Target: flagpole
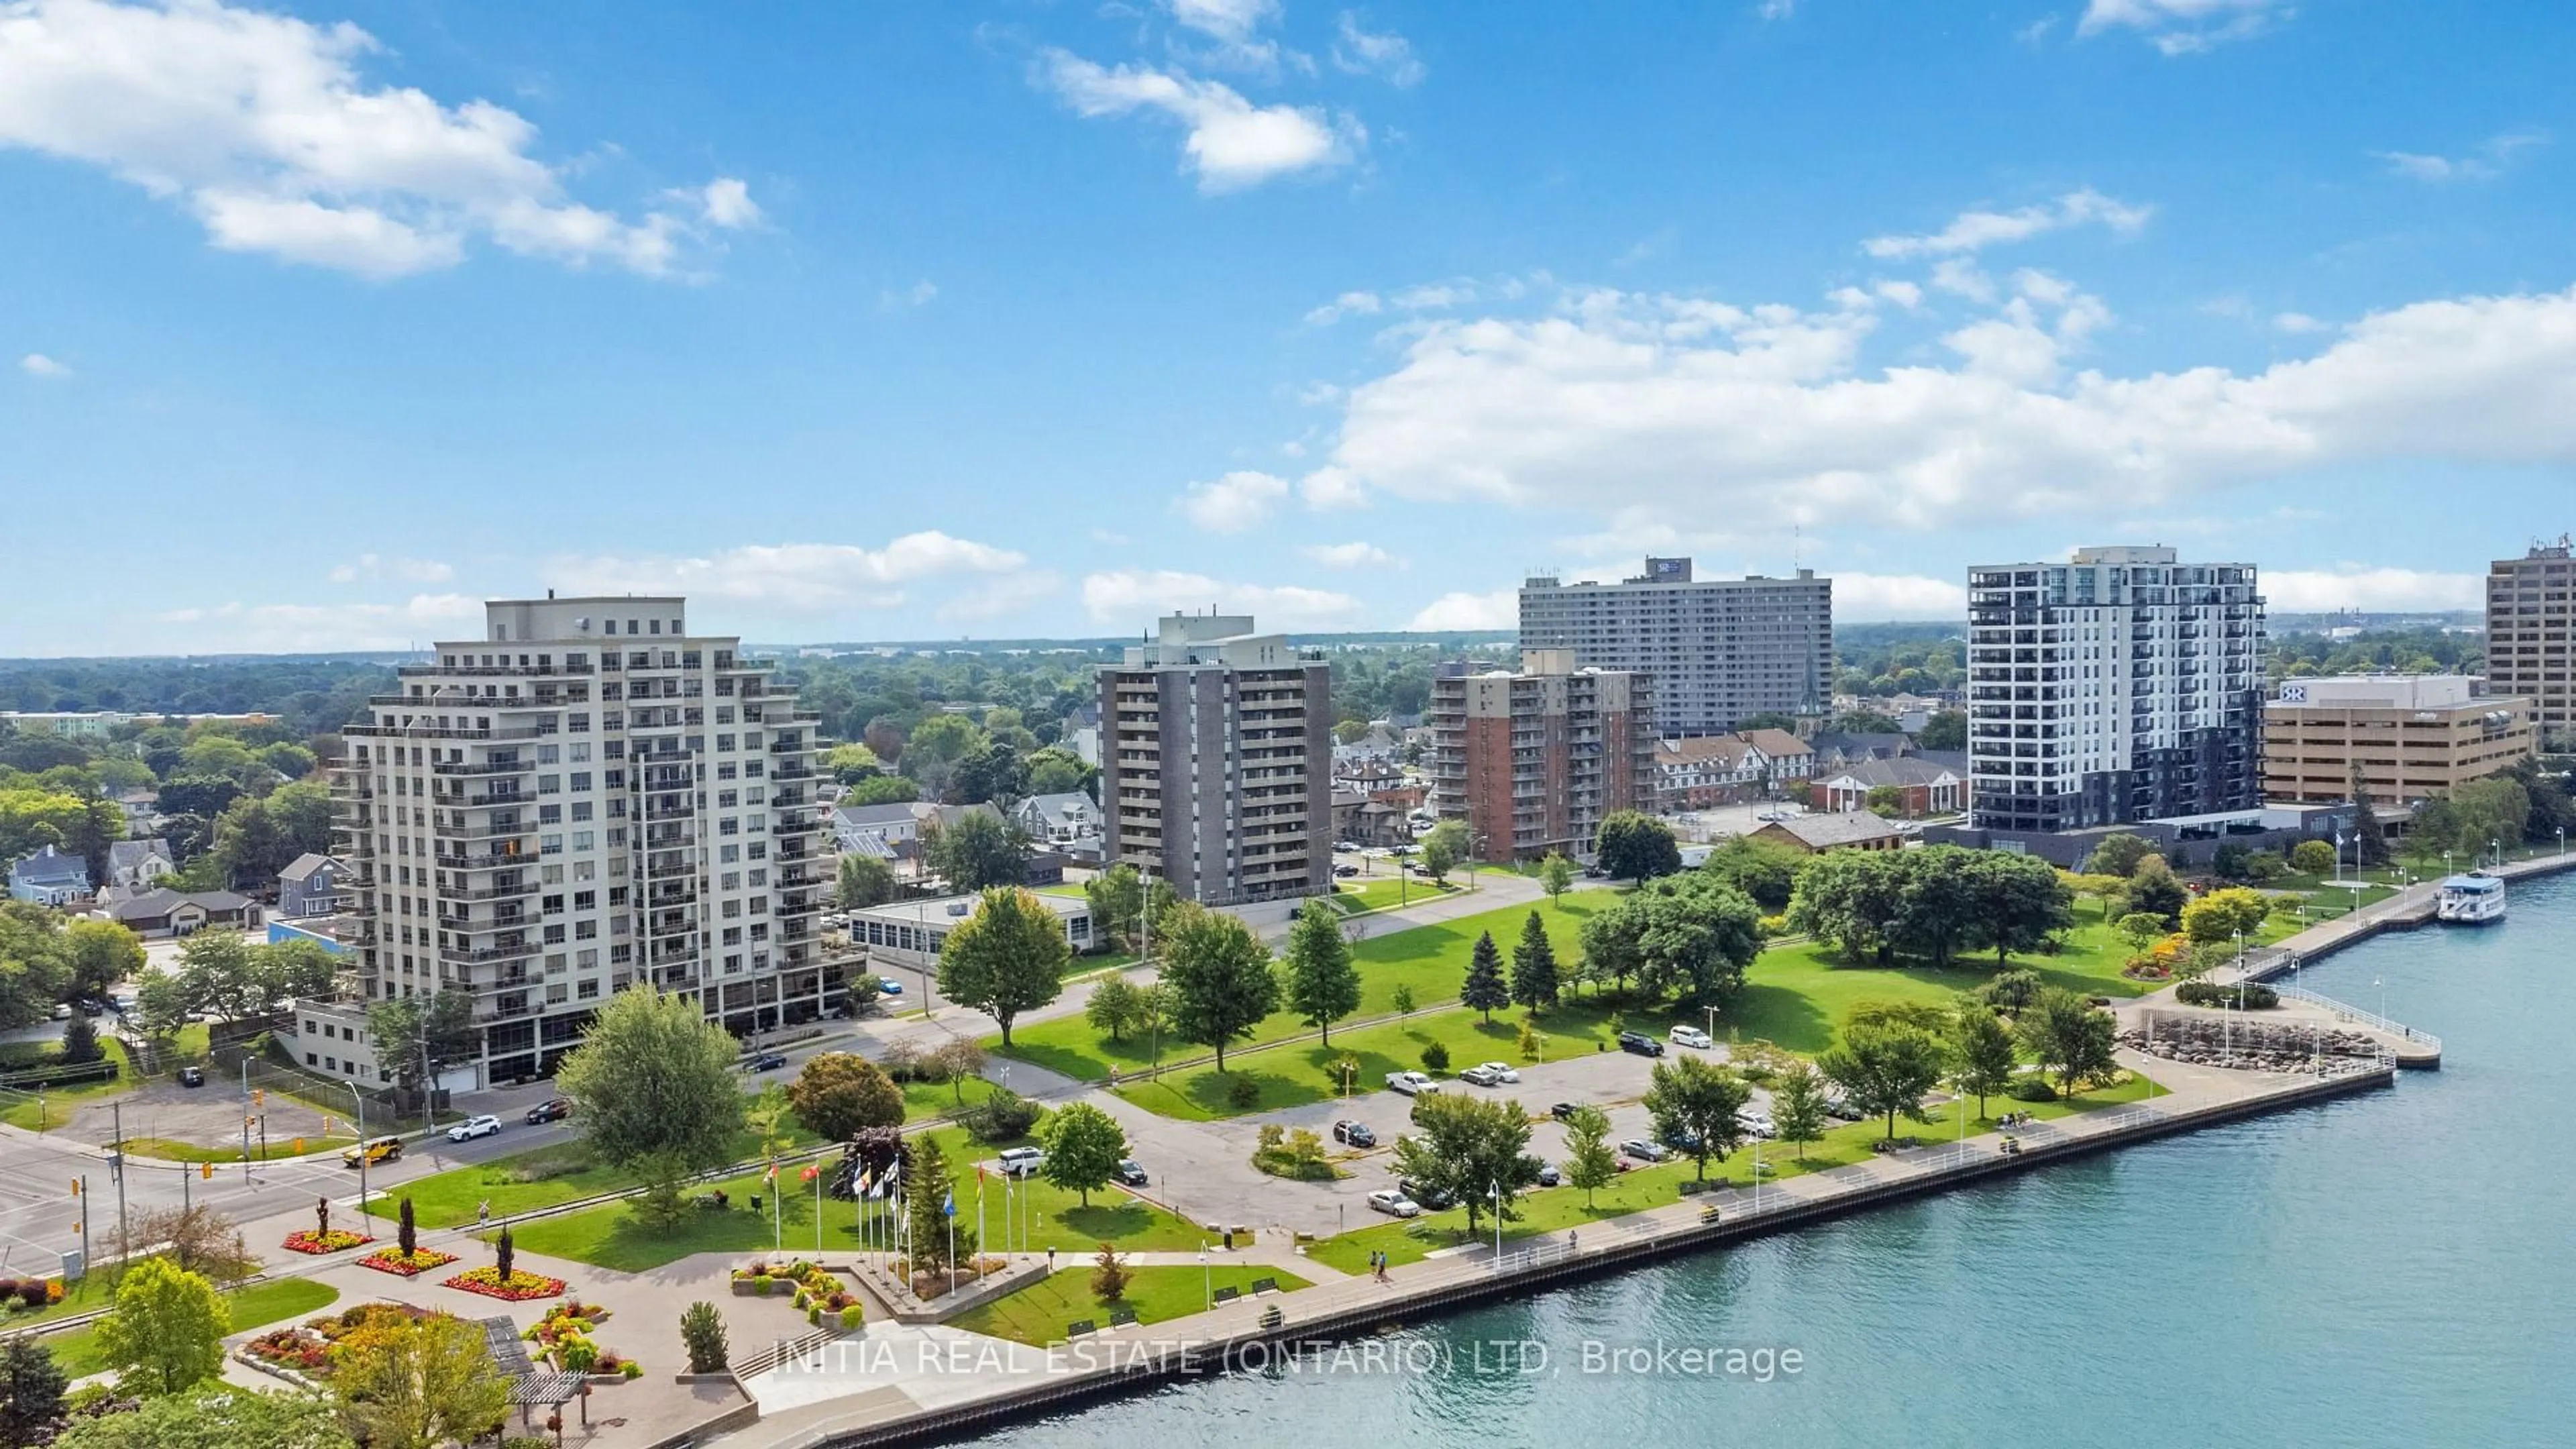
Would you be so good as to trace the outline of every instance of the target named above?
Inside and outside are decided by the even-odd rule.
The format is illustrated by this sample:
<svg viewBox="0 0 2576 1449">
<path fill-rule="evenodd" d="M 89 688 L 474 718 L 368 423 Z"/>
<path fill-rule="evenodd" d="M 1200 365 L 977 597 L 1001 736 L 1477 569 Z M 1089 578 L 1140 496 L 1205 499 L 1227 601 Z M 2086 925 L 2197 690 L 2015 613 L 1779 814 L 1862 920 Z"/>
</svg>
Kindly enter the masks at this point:
<svg viewBox="0 0 2576 1449">
<path fill-rule="evenodd" d="M 986 1226 L 985 1203 L 985 1183 L 983 1169 L 979 1166 L 976 1198 L 978 1211 L 978 1221 L 977 1242 L 980 1254 L 985 1238 Z"/>
<path fill-rule="evenodd" d="M 806 1170 L 812 1177 L 815 1184 L 816 1210 L 816 1241 L 818 1259 L 824 1250 L 824 1232 L 823 1183 L 819 1169 L 809 1166 Z"/>
</svg>

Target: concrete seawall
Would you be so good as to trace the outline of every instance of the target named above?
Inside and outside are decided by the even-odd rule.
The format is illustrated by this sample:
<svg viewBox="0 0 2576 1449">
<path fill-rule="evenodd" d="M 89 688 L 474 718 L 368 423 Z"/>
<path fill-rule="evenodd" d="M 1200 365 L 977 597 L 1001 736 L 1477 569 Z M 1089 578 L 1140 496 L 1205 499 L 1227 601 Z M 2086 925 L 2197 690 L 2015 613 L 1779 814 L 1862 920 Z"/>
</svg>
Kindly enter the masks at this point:
<svg viewBox="0 0 2576 1449">
<path fill-rule="evenodd" d="M 1579 1251 L 1555 1236 L 1535 1246 L 1508 1245 L 1498 1266 L 1489 1247 L 1417 1265 L 1387 1285 L 1354 1280 L 1267 1300 L 1281 1315 L 1276 1326 L 1260 1326 L 1250 1305 L 1083 1340 L 1075 1367 L 1049 1372 L 1036 1382 L 996 1381 L 990 1393 L 932 1408 L 877 1393 L 791 1412 L 726 1440 L 728 1449 L 865 1449 L 946 1441 L 1176 1379 L 1284 1362 L 1300 1349 L 1646 1264 L 1666 1257 L 1735 1243 L 1911 1198 L 1991 1180 L 2061 1160 L 2386 1086 L 2394 1082 L 2394 1061 L 2383 1060 L 2325 1077 L 2247 1076 L 2237 1091 L 2212 1090 L 2049 1120 L 2019 1130 L 2020 1152 L 2005 1155 L 1989 1135 L 1794 1178 L 1762 1190 L 1758 1212 L 1742 1189 L 1714 1195 L 1720 1215 L 1710 1222 L 1691 1201 L 1581 1228 Z M 2139 1058 L 2132 1066 L 2170 1065 Z"/>
</svg>

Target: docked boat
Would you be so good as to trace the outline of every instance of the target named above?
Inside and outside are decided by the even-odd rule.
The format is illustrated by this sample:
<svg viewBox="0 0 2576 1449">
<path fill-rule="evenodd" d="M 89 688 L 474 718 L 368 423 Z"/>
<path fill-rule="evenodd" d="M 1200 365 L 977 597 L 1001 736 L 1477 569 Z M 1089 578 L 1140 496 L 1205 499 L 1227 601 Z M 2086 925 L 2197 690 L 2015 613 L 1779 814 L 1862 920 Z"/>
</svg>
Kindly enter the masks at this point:
<svg viewBox="0 0 2576 1449">
<path fill-rule="evenodd" d="M 2437 907 L 2437 919 L 2443 922 L 2467 924 L 2483 924 L 2503 919 L 2506 909 L 2505 883 L 2502 878 L 2480 872 L 2447 877 L 2441 882 Z"/>
</svg>

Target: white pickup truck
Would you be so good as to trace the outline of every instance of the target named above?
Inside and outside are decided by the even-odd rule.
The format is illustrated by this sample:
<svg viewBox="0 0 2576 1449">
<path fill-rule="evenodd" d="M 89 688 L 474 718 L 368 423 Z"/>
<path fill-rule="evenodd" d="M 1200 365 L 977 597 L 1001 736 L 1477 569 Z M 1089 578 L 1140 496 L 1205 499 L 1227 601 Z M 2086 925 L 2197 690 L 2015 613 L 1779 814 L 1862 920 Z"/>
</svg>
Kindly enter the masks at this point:
<svg viewBox="0 0 2576 1449">
<path fill-rule="evenodd" d="M 1385 1084 L 1388 1089 L 1410 1096 L 1438 1093 L 1441 1089 L 1439 1084 L 1424 1073 L 1417 1071 L 1399 1071 L 1386 1074 Z"/>
</svg>

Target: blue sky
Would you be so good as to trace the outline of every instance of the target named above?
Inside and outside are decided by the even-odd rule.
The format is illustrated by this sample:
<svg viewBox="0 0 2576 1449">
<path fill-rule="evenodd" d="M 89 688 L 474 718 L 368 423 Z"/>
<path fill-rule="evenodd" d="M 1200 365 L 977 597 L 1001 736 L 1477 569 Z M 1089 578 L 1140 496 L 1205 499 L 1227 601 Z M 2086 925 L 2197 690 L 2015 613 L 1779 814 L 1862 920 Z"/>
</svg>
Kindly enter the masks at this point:
<svg viewBox="0 0 2576 1449">
<path fill-rule="evenodd" d="M 1505 624 L 1523 572 L 1618 577 L 1648 551 L 1695 554 L 1704 573 L 1829 571 L 1844 619 L 1950 616 L 1968 563 L 2151 540 L 2265 566 L 2276 608 L 2466 606 L 2486 560 L 2576 525 L 2576 272 L 2569 259 L 2572 18 L 2562 4 L 2369 0 L 1791 0 L 1603 5 L 1222 0 L 738 7 L 0 0 L 0 476 L 14 548 L 0 655 L 389 647 L 471 631 L 474 599 L 543 590 L 688 590 L 705 624 L 772 640 L 1128 633 L 1166 607 L 1235 606 L 1295 630 Z"/>
</svg>

